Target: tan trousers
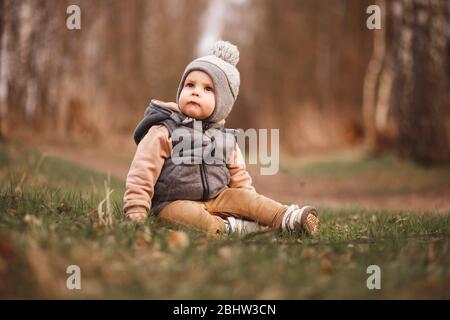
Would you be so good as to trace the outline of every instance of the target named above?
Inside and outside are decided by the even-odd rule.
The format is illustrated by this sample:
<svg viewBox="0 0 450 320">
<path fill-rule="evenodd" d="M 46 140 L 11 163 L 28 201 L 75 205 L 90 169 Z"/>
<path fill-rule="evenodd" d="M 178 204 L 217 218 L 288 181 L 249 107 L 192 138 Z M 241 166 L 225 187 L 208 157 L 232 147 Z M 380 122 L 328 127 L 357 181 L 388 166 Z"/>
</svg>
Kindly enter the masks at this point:
<svg viewBox="0 0 450 320">
<path fill-rule="evenodd" d="M 160 219 L 164 220 L 170 223 L 179 224 L 190 226 L 214 235 L 224 233 L 226 229 L 224 218 L 231 216 L 255 221 L 262 225 L 267 226 L 273 229 L 277 229 L 281 226 L 282 218 L 287 208 L 288 207 L 271 199 L 250 190 L 234 188 L 228 188 L 219 194 L 216 198 L 205 201 L 177 200 L 166 206 L 159 214 Z"/>
</svg>

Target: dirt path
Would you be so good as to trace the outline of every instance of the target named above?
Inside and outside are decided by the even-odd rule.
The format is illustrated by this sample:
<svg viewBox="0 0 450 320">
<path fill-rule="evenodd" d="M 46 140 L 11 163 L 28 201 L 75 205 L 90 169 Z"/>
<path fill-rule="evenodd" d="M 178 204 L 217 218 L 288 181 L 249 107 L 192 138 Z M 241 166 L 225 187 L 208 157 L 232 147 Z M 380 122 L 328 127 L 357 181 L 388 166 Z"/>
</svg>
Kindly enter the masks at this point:
<svg viewBox="0 0 450 320">
<path fill-rule="evenodd" d="M 339 209 L 339 208 L 358 209 L 385 210 L 433 213 L 450 213 L 450 188 L 445 187 L 424 192 L 411 192 L 391 195 L 387 194 L 373 194 L 360 191 L 360 185 L 365 186 L 367 182 L 357 181 L 348 181 L 355 186 L 350 191 L 347 184 L 344 189 L 338 181 L 318 179 L 300 180 L 281 174 L 274 176 L 262 176 L 253 174 L 254 185 L 260 193 L 286 203 L 293 201 L 297 203 L 309 203 Z"/>
<path fill-rule="evenodd" d="M 280 173 L 273 176 L 262 176 L 255 169 L 249 170 L 256 190 L 260 193 L 284 203 L 297 203 L 302 204 L 307 203 L 334 208 L 354 208 L 380 210 L 387 210 L 432 213 L 450 213 L 450 185 L 427 190 L 403 192 L 390 194 L 386 193 L 376 194 L 364 191 L 368 184 L 378 183 L 389 184 L 389 182 L 363 181 L 357 177 L 350 177 L 343 182 L 332 178 L 315 178 L 300 179 Z M 104 150 L 99 148 L 52 146 L 41 145 L 37 147 L 47 154 L 80 164 L 102 172 L 109 172 L 120 179 L 125 180 L 134 152 L 134 145 L 122 145 L 119 153 L 112 149 Z M 393 184 L 396 178 L 392 177 Z M 378 187 L 383 188 L 383 184 Z"/>
</svg>

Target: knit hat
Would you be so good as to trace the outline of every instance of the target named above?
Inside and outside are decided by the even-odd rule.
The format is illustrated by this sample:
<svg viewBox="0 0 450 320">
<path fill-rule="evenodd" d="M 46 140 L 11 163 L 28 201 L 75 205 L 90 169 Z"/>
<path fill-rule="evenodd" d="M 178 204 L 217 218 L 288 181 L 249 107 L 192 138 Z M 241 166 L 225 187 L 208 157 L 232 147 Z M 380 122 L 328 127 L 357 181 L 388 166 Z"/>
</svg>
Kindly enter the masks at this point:
<svg viewBox="0 0 450 320">
<path fill-rule="evenodd" d="M 209 55 L 198 58 L 192 61 L 185 69 L 178 87 L 176 103 L 179 104 L 179 97 L 184 85 L 185 80 L 189 73 L 196 70 L 202 71 L 208 74 L 213 81 L 215 94 L 215 108 L 212 114 L 205 120 L 209 122 L 216 122 L 226 118 L 231 111 L 239 91 L 240 79 L 240 74 L 236 67 L 235 67 L 239 60 L 239 51 L 237 47 L 229 42 L 225 41 L 217 41 L 212 48 Z"/>
</svg>

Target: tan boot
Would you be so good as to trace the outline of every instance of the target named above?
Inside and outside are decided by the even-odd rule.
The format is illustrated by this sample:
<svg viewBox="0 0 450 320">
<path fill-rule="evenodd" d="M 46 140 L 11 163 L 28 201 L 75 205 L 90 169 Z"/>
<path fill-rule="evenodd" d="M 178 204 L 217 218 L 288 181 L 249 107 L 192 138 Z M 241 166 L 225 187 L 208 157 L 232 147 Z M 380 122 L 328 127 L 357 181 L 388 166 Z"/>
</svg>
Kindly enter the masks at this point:
<svg viewBox="0 0 450 320">
<path fill-rule="evenodd" d="M 316 208 L 312 206 L 304 206 L 300 208 L 296 205 L 290 205 L 286 211 L 283 217 L 282 224 L 282 231 L 292 232 L 297 234 L 304 233 L 308 235 L 316 235 L 319 231 L 320 223 L 318 217 L 318 212 Z"/>
</svg>

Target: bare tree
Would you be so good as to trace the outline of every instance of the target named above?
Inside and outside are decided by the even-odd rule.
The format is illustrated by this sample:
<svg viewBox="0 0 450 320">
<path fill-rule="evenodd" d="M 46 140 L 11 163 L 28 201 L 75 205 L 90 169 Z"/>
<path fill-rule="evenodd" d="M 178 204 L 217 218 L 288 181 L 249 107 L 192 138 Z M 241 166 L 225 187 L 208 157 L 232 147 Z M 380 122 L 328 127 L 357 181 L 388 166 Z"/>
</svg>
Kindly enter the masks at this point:
<svg viewBox="0 0 450 320">
<path fill-rule="evenodd" d="M 130 0 L 126 1 L 116 0 L 78 1 L 81 11 L 81 30 L 70 30 L 66 29 L 67 7 L 73 3 L 69 0 L 0 0 L 0 136 L 5 136 L 7 127 L 22 128 L 12 134 L 25 130 L 36 131 L 41 135 L 65 141 L 69 138 L 93 143 L 112 133 L 120 132 L 129 134 L 142 114 L 150 98 L 174 99 L 178 82 L 183 68 L 192 57 L 198 38 L 198 29 L 205 1 Z"/>
<path fill-rule="evenodd" d="M 374 38 L 374 46 L 372 59 L 368 66 L 364 91 L 364 107 L 366 139 L 373 151 L 377 152 L 392 148 L 402 156 L 427 164 L 445 162 L 450 159 L 449 135 L 448 120 L 449 112 L 448 35 L 449 22 L 445 15 L 448 8 L 445 1 L 406 0 L 387 1 L 387 20 L 386 31 L 376 31 Z M 384 0 L 379 3 L 384 6 Z"/>
</svg>

